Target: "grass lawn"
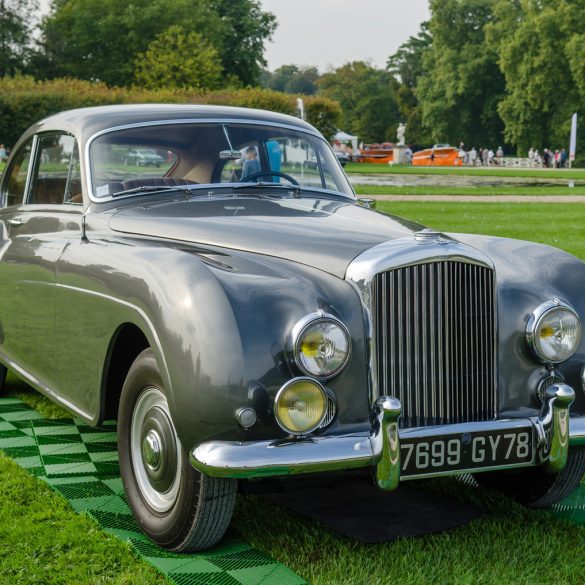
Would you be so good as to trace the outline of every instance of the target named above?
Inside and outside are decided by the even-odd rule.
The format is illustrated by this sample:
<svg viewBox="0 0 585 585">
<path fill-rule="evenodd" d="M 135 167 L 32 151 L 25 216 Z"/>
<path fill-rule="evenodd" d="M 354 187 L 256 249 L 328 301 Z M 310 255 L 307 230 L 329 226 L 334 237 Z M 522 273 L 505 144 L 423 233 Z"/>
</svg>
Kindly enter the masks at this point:
<svg viewBox="0 0 585 585">
<path fill-rule="evenodd" d="M 496 167 L 489 168 L 477 167 L 427 167 L 403 165 L 397 166 L 369 163 L 348 163 L 345 167 L 345 173 L 400 174 L 437 175 L 472 176 L 498 176 L 511 177 L 540 178 L 544 179 L 550 178 L 585 179 L 585 169 L 551 169 Z"/>
<path fill-rule="evenodd" d="M 536 241 L 561 248 L 585 260 L 585 206 L 579 203 L 559 204 L 517 203 L 496 203 L 406 202 L 392 202 L 378 201 L 377 209 L 411 219 L 438 230 L 448 232 L 476 233 Z"/>
<path fill-rule="evenodd" d="M 371 185 L 356 184 L 352 185 L 358 195 L 406 195 L 410 196 L 427 195 L 483 196 L 498 195 L 513 195 L 536 196 L 540 195 L 565 196 L 585 195 L 585 186 L 570 187 L 566 186 L 543 187 L 533 186 L 516 186 L 512 185 L 502 186 L 458 187 L 434 186 L 420 186 L 414 187 L 406 186 Z"/>
<path fill-rule="evenodd" d="M 240 497 L 232 528 L 241 537 L 287 565 L 315 585 L 377 585 L 446 583 L 453 584 L 569 584 L 585 582 L 585 528 L 567 524 L 541 511 L 528 510 L 494 493 L 470 488 L 452 479 L 418 482 L 421 488 L 447 494 L 451 497 L 480 505 L 487 511 L 485 517 L 453 531 L 379 545 L 363 545 L 342 537 L 300 517 L 250 496 Z M 0 583 L 160 583 L 165 582 L 122 543 L 100 531 L 94 523 L 72 512 L 64 501 L 5 457 L 0 458 Z M 531 239 L 559 246 L 585 259 L 585 209 L 580 205 L 449 203 L 407 202 L 379 202 L 379 209 L 404 216 L 444 231 L 465 231 Z M 25 387 L 11 382 L 12 392 L 38 408 L 47 416 L 59 416 L 61 411 Z"/>
<path fill-rule="evenodd" d="M 25 585 L 42 584 L 134 584 L 155 585 L 169 582 L 152 567 L 137 557 L 129 546 L 105 532 L 91 519 L 73 512 L 66 500 L 54 492 L 43 482 L 32 477 L 9 458 L 0 452 L 0 583 Z M 9 375 L 9 394 L 25 400 L 49 418 L 71 417 L 68 413 L 28 388 L 24 383 L 18 381 Z"/>
</svg>

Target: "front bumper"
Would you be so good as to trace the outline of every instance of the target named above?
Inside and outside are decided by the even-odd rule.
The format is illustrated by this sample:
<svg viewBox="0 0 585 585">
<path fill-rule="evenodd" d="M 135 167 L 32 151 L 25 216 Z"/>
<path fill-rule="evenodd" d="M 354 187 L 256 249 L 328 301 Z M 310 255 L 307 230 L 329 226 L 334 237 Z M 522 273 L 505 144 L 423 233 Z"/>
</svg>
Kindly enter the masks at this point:
<svg viewBox="0 0 585 585">
<path fill-rule="evenodd" d="M 513 419 L 399 430 L 398 422 L 401 412 L 400 401 L 391 397 L 379 397 L 372 410 L 372 424 L 370 432 L 343 435 L 267 441 L 248 442 L 210 441 L 196 446 L 191 453 L 191 463 L 199 471 L 210 476 L 237 478 L 254 478 L 366 468 L 374 469 L 377 483 L 381 489 L 391 490 L 397 487 L 401 479 L 400 438 L 406 436 L 410 438 L 448 434 L 512 429 L 529 424 L 534 427 L 536 440 L 534 465 L 540 465 L 553 474 L 560 472 L 566 464 L 570 444 L 585 444 L 585 417 L 569 419 L 569 408 L 574 399 L 574 391 L 568 385 L 560 384 L 548 388 L 540 416 L 526 419 Z M 466 473 L 471 470 L 458 470 L 453 472 L 443 471 L 434 475 L 450 475 Z M 515 464 L 489 468 L 489 470 L 514 468 Z"/>
</svg>

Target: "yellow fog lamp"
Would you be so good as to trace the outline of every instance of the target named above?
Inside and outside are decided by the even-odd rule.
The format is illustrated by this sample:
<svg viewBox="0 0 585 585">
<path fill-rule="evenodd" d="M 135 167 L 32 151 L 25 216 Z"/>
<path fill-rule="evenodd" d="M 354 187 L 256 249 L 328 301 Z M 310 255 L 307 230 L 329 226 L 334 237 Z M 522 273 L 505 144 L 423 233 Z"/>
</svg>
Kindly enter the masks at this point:
<svg viewBox="0 0 585 585">
<path fill-rule="evenodd" d="M 275 398 L 274 413 L 279 426 L 285 431 L 294 435 L 302 435 L 310 433 L 319 427 L 325 418 L 327 411 L 328 402 L 326 392 L 323 386 L 318 382 L 309 378 L 300 377 L 289 381 L 279 390 Z"/>
</svg>

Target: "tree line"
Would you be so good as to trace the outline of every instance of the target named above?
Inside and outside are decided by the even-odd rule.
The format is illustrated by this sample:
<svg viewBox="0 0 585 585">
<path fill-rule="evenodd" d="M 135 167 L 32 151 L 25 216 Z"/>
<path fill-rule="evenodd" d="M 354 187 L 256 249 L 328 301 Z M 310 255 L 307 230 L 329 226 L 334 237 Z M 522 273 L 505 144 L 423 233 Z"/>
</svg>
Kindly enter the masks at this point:
<svg viewBox="0 0 585 585">
<path fill-rule="evenodd" d="M 504 145 L 526 155 L 530 148 L 567 147 L 571 114 L 585 112 L 585 0 L 430 0 L 430 19 L 389 58 L 384 70 L 363 62 L 350 63 L 319 76 L 313 68 L 286 66 L 262 78 L 266 86 L 294 92 L 300 86 L 312 88 L 314 92 L 339 100 L 342 107 L 341 123 L 345 131 L 358 134 L 367 141 L 393 140 L 399 121 L 407 124 L 407 140 L 417 146 L 426 146 L 439 142 L 480 147 Z"/>
<path fill-rule="evenodd" d="M 269 73 L 264 58 L 264 47 L 276 27 L 276 18 L 253 0 L 52 0 L 48 14 L 38 20 L 38 0 L 0 0 L 0 78 L 24 73 L 40 80 L 70 77 L 120 87 L 209 90 L 260 86 L 291 94 L 317 95 L 335 100 L 342 106 L 338 126 L 369 143 L 395 139 L 398 123 L 406 122 L 408 143 L 425 147 L 436 142 L 465 143 L 470 147 L 505 145 L 523 152 L 536 148 L 566 146 L 571 114 L 585 110 L 585 0 L 430 0 L 431 18 L 389 58 L 383 69 L 358 60 L 321 73 L 316 67 L 289 64 Z"/>
<path fill-rule="evenodd" d="M 123 87 L 137 84 L 150 89 L 159 87 L 176 88 L 194 87 L 215 89 L 221 86 L 240 87 L 256 85 L 264 65 L 264 44 L 276 27 L 276 20 L 273 14 L 262 10 L 258 0 L 134 0 L 121 2 L 117 0 L 52 0 L 48 14 L 38 20 L 39 0 L 0 0 L 0 77 L 27 74 L 39 79 L 51 79 L 63 77 L 100 81 L 109 85 Z"/>
</svg>

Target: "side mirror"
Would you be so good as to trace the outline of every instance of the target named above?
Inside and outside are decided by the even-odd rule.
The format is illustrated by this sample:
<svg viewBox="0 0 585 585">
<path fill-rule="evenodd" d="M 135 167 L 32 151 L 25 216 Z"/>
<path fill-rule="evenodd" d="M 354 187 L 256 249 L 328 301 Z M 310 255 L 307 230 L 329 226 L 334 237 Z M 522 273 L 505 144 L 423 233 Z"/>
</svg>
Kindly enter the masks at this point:
<svg viewBox="0 0 585 585">
<path fill-rule="evenodd" d="M 364 207 L 365 207 L 369 209 L 375 209 L 376 207 L 376 201 L 375 199 L 367 198 L 361 198 L 357 201 Z"/>
</svg>

